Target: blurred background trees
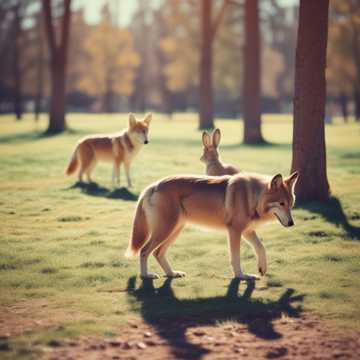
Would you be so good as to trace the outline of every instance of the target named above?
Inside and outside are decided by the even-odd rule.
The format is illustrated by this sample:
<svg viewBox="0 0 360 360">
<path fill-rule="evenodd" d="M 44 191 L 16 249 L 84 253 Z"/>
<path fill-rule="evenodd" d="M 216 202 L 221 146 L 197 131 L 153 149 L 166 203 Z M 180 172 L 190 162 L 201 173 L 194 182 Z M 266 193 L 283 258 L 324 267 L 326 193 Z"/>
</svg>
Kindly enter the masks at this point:
<svg viewBox="0 0 360 360">
<path fill-rule="evenodd" d="M 0 112 L 13 112 L 19 120 L 23 111 L 33 111 L 37 118 L 40 112 L 55 113 L 53 107 L 63 103 L 66 111 L 98 112 L 159 111 L 170 115 L 175 112 L 194 111 L 199 112 L 199 128 L 210 128 L 214 126 L 214 117 L 245 118 L 245 142 L 261 142 L 261 112 L 291 113 L 294 93 L 295 50 L 299 1 L 277 0 L 134 0 L 126 17 L 122 11 L 129 3 L 119 0 L 98 0 L 90 2 L 82 0 L 60 0 L 44 1 L 52 11 L 54 39 L 57 45 L 56 57 L 49 42 L 47 16 L 43 16 L 41 0 L 2 0 L 0 6 Z M 360 119 L 360 11 L 359 0 L 330 0 L 327 80 L 328 84 L 328 116 L 335 112 L 341 113 L 346 120 L 353 112 Z M 64 48 L 62 38 L 65 17 L 64 4 L 69 4 L 69 37 L 67 60 L 62 56 Z M 99 16 L 94 20 L 88 15 L 90 7 L 97 4 Z M 61 95 L 63 86 L 65 97 L 51 93 L 57 90 Z M 64 85 L 53 76 L 64 77 Z M 65 62 L 64 70 L 56 63 Z M 48 71 L 55 66 L 57 71 Z"/>
</svg>

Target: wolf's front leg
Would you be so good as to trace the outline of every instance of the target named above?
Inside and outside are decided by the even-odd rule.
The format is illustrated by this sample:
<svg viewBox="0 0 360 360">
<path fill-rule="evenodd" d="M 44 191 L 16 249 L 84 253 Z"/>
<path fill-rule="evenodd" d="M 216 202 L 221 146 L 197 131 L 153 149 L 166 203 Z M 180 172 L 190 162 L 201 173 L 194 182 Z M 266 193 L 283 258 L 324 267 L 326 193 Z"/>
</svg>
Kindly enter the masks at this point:
<svg viewBox="0 0 360 360">
<path fill-rule="evenodd" d="M 245 238 L 252 246 L 256 255 L 258 263 L 258 268 L 259 272 L 263 277 L 266 273 L 267 269 L 267 263 L 266 252 L 264 247 L 261 241 L 257 235 L 255 231 L 248 231 L 244 233 L 243 234 Z"/>
<path fill-rule="evenodd" d="M 132 184 L 130 176 L 130 163 L 126 162 L 124 164 L 126 176 L 127 178 L 128 187 L 131 188 L 132 186 Z"/>
<path fill-rule="evenodd" d="M 113 187 L 121 185 L 120 184 L 120 164 L 114 163 L 113 171 L 112 180 Z"/>
<path fill-rule="evenodd" d="M 241 236 L 241 232 L 235 229 L 230 227 L 228 230 L 229 236 L 229 243 L 231 262 L 234 274 L 234 277 L 244 280 L 253 280 L 257 278 L 255 275 L 246 274 L 242 272 L 240 260 L 240 254 Z"/>
</svg>

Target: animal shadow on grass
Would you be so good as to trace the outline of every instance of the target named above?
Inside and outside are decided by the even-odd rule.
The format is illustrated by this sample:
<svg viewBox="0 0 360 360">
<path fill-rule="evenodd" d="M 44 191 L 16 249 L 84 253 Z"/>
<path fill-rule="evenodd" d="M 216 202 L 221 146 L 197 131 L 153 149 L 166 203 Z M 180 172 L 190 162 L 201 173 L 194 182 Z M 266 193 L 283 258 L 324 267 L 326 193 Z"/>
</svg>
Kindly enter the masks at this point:
<svg viewBox="0 0 360 360">
<path fill-rule="evenodd" d="M 140 303 L 140 310 L 143 320 L 153 327 L 162 338 L 168 342 L 175 357 L 185 359 L 199 359 L 209 351 L 200 344 L 193 344 L 187 339 L 186 332 L 193 327 L 215 325 L 219 322 L 230 320 L 246 325 L 249 332 L 262 339 L 271 340 L 281 338 L 282 334 L 276 331 L 272 322 L 286 313 L 289 317 L 299 317 L 302 310 L 301 305 L 293 306 L 294 302 L 303 302 L 304 295 L 294 295 L 294 289 L 288 289 L 275 301 L 255 299 L 250 299 L 255 287 L 255 282 L 241 282 L 245 286 L 242 296 L 238 294 L 241 283 L 240 279 L 232 279 L 225 295 L 206 298 L 190 299 L 178 299 L 171 286 L 172 279 L 166 279 L 161 287 L 155 288 L 152 280 L 142 280 L 141 286 L 136 289 L 136 277 L 131 277 L 128 281 L 127 291 L 129 303 L 137 308 Z"/>
<path fill-rule="evenodd" d="M 137 201 L 138 195 L 128 190 L 127 188 L 123 187 L 117 189 L 111 190 L 98 184 L 94 182 L 88 183 L 78 181 L 69 188 L 72 189 L 76 188 L 81 189 L 82 193 L 92 196 L 103 197 L 113 199 L 121 199 L 127 201 Z"/>
<path fill-rule="evenodd" d="M 339 199 L 335 197 L 331 197 L 326 203 L 314 202 L 309 203 L 305 204 L 299 204 L 299 207 L 317 214 L 321 215 L 325 220 L 334 224 L 338 227 L 341 226 L 348 236 L 356 240 L 360 240 L 360 227 L 357 227 L 350 224 L 346 215 L 342 207 L 341 203 Z"/>
</svg>

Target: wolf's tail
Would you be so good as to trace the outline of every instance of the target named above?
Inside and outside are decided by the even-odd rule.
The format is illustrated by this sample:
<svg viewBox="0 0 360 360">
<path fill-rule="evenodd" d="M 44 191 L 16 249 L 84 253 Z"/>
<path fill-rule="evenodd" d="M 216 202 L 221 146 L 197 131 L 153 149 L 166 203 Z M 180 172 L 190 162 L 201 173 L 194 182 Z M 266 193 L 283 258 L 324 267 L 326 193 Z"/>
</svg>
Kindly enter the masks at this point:
<svg viewBox="0 0 360 360">
<path fill-rule="evenodd" d="M 72 155 L 71 159 L 65 171 L 65 174 L 69 176 L 69 175 L 73 174 L 76 170 L 78 166 L 78 162 L 79 162 L 77 154 L 78 152 L 78 146 L 77 146 L 74 151 Z"/>
<path fill-rule="evenodd" d="M 142 247 L 144 246 L 147 241 L 149 237 L 149 230 L 146 218 L 146 215 L 143 206 L 144 198 L 146 194 L 143 194 L 138 202 L 135 214 L 134 222 L 133 223 L 132 236 L 125 254 L 126 257 L 130 257 L 137 256 Z"/>
</svg>

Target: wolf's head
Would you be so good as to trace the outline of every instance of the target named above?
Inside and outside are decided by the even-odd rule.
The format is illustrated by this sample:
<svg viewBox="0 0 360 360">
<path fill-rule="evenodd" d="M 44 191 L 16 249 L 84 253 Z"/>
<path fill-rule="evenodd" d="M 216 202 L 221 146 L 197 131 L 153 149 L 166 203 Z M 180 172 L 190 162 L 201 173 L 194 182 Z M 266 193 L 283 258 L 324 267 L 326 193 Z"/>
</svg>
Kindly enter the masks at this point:
<svg viewBox="0 0 360 360">
<path fill-rule="evenodd" d="M 268 185 L 268 187 L 262 199 L 261 206 L 261 212 L 264 214 L 270 214 L 276 217 L 283 226 L 288 227 L 293 226 L 294 222 L 291 213 L 291 209 L 293 208 L 295 201 L 294 187 L 298 178 L 299 174 L 298 172 L 294 172 L 288 177 L 284 179 L 281 174 L 275 175 L 271 180 Z"/>
<path fill-rule="evenodd" d="M 147 144 L 149 143 L 148 136 L 149 128 L 152 117 L 152 114 L 147 114 L 143 120 L 142 121 L 138 121 L 135 116 L 131 113 L 129 115 L 129 131 L 128 133 L 132 140 L 137 143 L 142 144 Z"/>
</svg>

